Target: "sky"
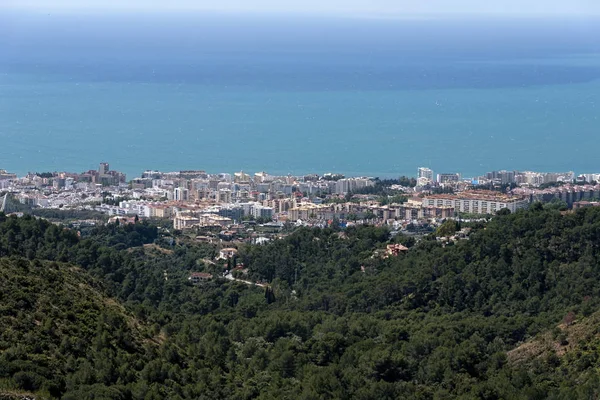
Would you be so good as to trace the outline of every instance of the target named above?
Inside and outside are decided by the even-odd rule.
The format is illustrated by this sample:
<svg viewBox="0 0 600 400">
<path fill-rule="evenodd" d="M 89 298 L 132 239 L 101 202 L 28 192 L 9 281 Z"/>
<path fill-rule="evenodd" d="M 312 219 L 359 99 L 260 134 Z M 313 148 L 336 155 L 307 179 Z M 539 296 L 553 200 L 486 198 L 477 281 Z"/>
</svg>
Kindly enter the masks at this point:
<svg viewBox="0 0 600 400">
<path fill-rule="evenodd" d="M 117 11 L 137 10 L 150 12 L 155 11 L 169 11 L 192 10 L 243 13 L 278 13 L 359 16 L 385 16 L 459 14 L 505 15 L 558 15 L 581 16 L 600 15 L 600 0 L 209 0 L 32 0 L 0 0 L 0 8 L 23 9 L 42 11 L 94 11 L 98 10 Z"/>
</svg>

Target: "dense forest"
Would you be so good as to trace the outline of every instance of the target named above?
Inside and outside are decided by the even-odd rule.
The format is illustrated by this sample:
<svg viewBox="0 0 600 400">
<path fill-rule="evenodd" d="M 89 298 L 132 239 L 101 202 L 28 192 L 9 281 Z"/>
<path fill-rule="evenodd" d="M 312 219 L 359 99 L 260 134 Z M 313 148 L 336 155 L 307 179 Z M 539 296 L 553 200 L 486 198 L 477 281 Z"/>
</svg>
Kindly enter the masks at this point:
<svg viewBox="0 0 600 400">
<path fill-rule="evenodd" d="M 490 222 L 475 225 L 469 239 L 442 245 L 432 234 L 419 241 L 400 235 L 392 238 L 386 228 L 363 226 L 343 230 L 300 228 L 285 238 L 263 245 L 241 247 L 237 261 L 248 268 L 248 280 L 268 282 L 267 288 L 222 279 L 222 265 L 212 263 L 218 250 L 211 245 L 165 240 L 156 226 L 143 222 L 126 225 L 111 224 L 80 232 L 33 217 L 0 217 L 0 397 L 31 393 L 35 398 L 92 399 L 452 399 L 591 399 L 600 397 L 600 312 L 600 208 L 579 209 L 572 214 L 534 204 L 529 210 L 495 216 Z M 402 243 L 411 249 L 403 255 L 385 258 L 377 251 L 392 243 Z M 191 271 L 213 272 L 214 279 L 193 287 L 187 279 Z"/>
</svg>

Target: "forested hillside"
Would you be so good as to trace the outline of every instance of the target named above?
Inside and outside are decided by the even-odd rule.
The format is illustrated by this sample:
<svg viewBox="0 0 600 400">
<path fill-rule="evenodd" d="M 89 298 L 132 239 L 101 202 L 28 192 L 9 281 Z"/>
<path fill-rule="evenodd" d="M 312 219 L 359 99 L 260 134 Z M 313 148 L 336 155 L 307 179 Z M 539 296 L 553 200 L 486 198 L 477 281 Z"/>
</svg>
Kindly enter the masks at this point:
<svg viewBox="0 0 600 400">
<path fill-rule="evenodd" d="M 79 390 L 93 390 L 108 396 L 117 392 L 97 385 L 88 387 L 98 382 L 108 386 L 122 384 L 137 380 L 131 368 L 135 366 L 142 367 L 146 343 L 152 343 L 152 338 L 144 327 L 122 307 L 103 295 L 101 284 L 77 268 L 66 264 L 37 260 L 31 261 L 20 258 L 2 258 L 0 262 L 0 369 L 4 387 L 29 391 L 38 391 L 45 396 L 59 396 L 67 390 L 71 392 L 70 398 L 76 398 Z"/>
<path fill-rule="evenodd" d="M 1 314 L 0 369 L 0 392 L 36 391 L 38 397 L 59 397 L 71 399 L 282 399 L 387 399 L 408 398 L 431 399 L 461 398 L 502 399 L 591 399 L 600 396 L 598 309 L 600 297 L 600 209 L 582 209 L 570 215 L 536 205 L 531 210 L 495 217 L 489 224 L 475 227 L 469 239 L 445 246 L 428 236 L 416 244 L 414 239 L 401 236 L 391 239 L 386 228 L 354 227 L 343 230 L 302 228 L 285 238 L 265 245 L 240 248 L 239 260 L 247 266 L 250 279 L 268 282 L 268 289 L 220 279 L 218 267 L 206 261 L 215 257 L 216 249 L 206 244 L 179 243 L 163 248 L 143 244 L 163 243 L 156 228 L 146 223 L 122 226 L 110 225 L 82 234 L 30 217 L 0 217 Z M 384 259 L 375 253 L 392 240 L 410 246 L 408 253 Z M 198 286 L 188 284 L 189 271 L 214 271 L 216 279 Z"/>
</svg>

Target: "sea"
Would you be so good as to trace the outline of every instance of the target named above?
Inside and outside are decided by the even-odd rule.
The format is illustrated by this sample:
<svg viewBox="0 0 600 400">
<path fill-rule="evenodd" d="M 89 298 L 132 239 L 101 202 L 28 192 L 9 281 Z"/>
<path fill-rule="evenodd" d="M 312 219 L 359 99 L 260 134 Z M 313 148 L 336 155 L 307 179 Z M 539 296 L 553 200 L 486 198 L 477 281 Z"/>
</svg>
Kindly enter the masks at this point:
<svg viewBox="0 0 600 400">
<path fill-rule="evenodd" d="M 348 176 L 395 177 L 402 175 L 414 176 L 418 167 L 431 167 L 435 173 L 459 173 L 468 178 L 493 170 L 573 171 L 580 173 L 600 173 L 600 19 L 589 17 L 549 18 L 433 17 L 342 17 L 200 13 L 75 13 L 0 11 L 0 168 L 17 173 L 56 171 L 86 172 L 104 162 L 134 178 L 146 170 L 204 170 L 210 173 L 244 171 L 276 174 L 341 173 Z"/>
</svg>

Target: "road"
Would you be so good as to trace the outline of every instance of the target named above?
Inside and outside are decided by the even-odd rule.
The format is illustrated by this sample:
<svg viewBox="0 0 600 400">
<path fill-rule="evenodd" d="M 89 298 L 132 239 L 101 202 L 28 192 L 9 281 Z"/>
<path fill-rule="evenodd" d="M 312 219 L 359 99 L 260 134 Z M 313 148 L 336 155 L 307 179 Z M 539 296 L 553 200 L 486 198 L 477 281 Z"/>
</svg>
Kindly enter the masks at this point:
<svg viewBox="0 0 600 400">
<path fill-rule="evenodd" d="M 231 272 L 226 275 L 225 274 L 225 278 L 231 281 L 235 281 L 247 284 L 248 285 L 255 285 L 259 287 L 265 287 L 269 286 L 265 284 L 255 283 L 248 281 L 240 279 L 234 278 Z"/>
</svg>

